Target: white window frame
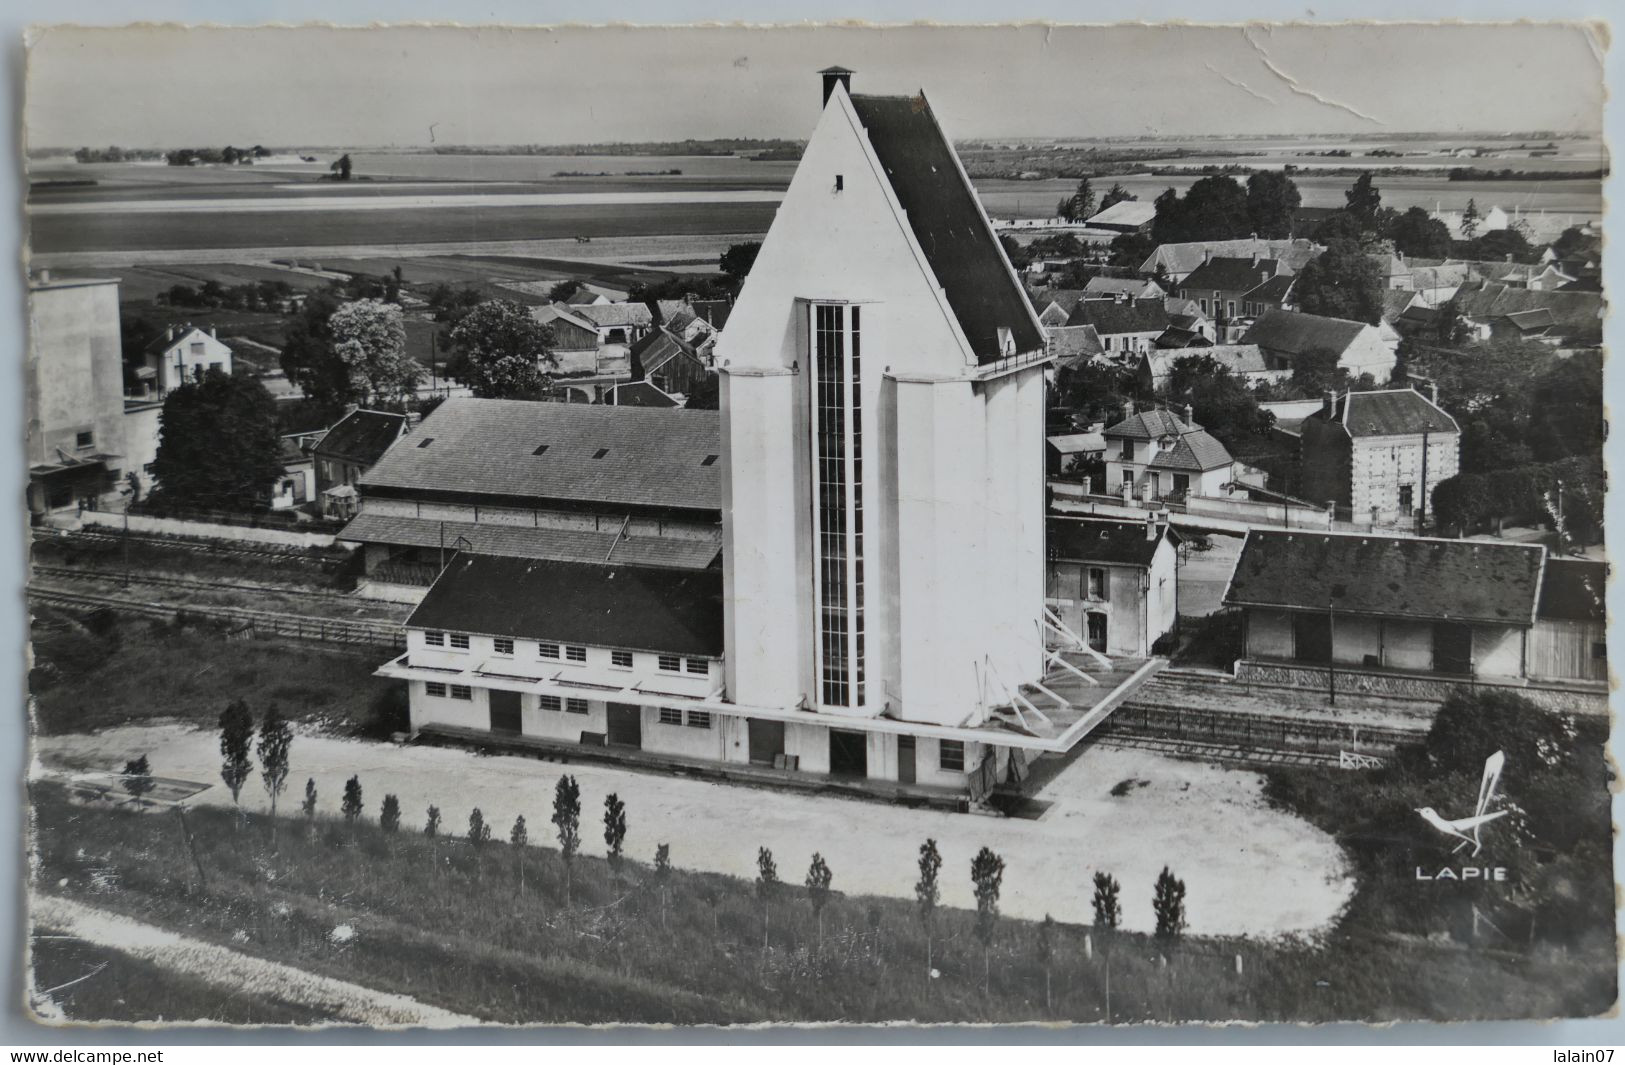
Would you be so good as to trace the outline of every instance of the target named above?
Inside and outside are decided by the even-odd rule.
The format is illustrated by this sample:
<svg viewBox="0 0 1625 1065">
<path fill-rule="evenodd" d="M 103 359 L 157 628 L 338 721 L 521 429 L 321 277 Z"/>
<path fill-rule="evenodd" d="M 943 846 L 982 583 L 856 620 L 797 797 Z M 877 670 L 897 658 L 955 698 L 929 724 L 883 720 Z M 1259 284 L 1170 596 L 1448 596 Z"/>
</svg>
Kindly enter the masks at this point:
<svg viewBox="0 0 1625 1065">
<path fill-rule="evenodd" d="M 563 702 L 561 697 L 556 695 L 541 695 L 539 698 L 539 708 L 544 711 L 553 712 L 562 712 L 563 708 Z"/>
<path fill-rule="evenodd" d="M 462 633 L 449 633 L 447 639 L 451 650 L 466 651 L 470 649 L 471 643 L 469 635 Z"/>
<path fill-rule="evenodd" d="M 539 658 L 557 660 L 561 658 L 561 648 L 559 644 L 555 643 L 542 642 L 538 644 L 538 649 L 537 653 Z"/>
<path fill-rule="evenodd" d="M 587 660 L 587 647 L 578 645 L 564 645 L 564 655 L 567 662 L 574 664 L 585 664 Z"/>
<path fill-rule="evenodd" d="M 441 647 L 445 646 L 445 633 L 440 631 L 426 631 L 422 633 L 425 646 Z"/>
<path fill-rule="evenodd" d="M 663 654 L 658 656 L 658 667 L 660 671 L 679 673 L 682 671 L 682 660 L 681 656 L 673 655 L 665 655 Z"/>
<path fill-rule="evenodd" d="M 497 637 L 493 639 L 493 653 L 502 656 L 512 657 L 515 652 L 515 641 L 511 638 L 507 638 Z"/>
<path fill-rule="evenodd" d="M 691 657 L 685 660 L 685 672 L 689 674 L 700 675 L 708 675 L 709 669 L 709 665 L 708 661 L 704 659 Z"/>
<path fill-rule="evenodd" d="M 589 714 L 590 710 L 589 700 L 576 698 L 566 698 L 565 703 L 565 712 L 570 714 L 585 715 Z"/>
<path fill-rule="evenodd" d="M 678 708 L 659 708 L 658 723 L 662 725 L 679 726 L 683 725 L 683 712 Z"/>
<path fill-rule="evenodd" d="M 712 728 L 712 716 L 711 712 L 688 710 L 686 714 L 685 725 L 688 727 L 708 730 Z"/>
<path fill-rule="evenodd" d="M 633 669 L 635 659 L 632 652 L 623 650 L 611 650 L 611 668 L 622 669 Z"/>
<path fill-rule="evenodd" d="M 451 698 L 463 701 L 472 701 L 472 687 L 467 685 L 461 685 L 453 684 L 449 686 L 449 694 Z"/>
<path fill-rule="evenodd" d="M 964 772 L 967 754 L 964 741 L 939 739 L 939 749 L 938 766 L 940 771 L 955 772 Z M 958 761 L 958 765 L 949 764 L 954 760 Z"/>
<path fill-rule="evenodd" d="M 447 696 L 447 685 L 443 682 L 425 681 L 425 693 L 427 696 L 443 698 Z"/>
</svg>

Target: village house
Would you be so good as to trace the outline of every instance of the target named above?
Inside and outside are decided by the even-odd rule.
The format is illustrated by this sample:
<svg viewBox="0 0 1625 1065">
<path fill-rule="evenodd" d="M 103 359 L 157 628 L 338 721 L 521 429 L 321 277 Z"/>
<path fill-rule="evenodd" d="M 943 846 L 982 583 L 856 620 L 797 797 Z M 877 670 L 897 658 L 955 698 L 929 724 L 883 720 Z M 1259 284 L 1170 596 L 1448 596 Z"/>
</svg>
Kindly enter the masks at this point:
<svg viewBox="0 0 1625 1065">
<path fill-rule="evenodd" d="M 1163 288 L 1152 279 L 1132 277 L 1124 278 L 1096 276 L 1088 280 L 1083 291 L 1085 299 L 1115 299 L 1119 297 L 1132 300 L 1159 299 L 1167 295 Z"/>
<path fill-rule="evenodd" d="M 1411 389 L 1366 392 L 1326 393 L 1321 409 L 1305 418 L 1300 427 L 1300 494 L 1309 501 L 1334 503 L 1343 519 L 1375 525 L 1422 524 L 1430 513 L 1434 489 L 1459 471 L 1460 430 L 1454 419 L 1437 405 L 1436 399 Z"/>
<path fill-rule="evenodd" d="M 1607 312 L 1602 293 L 1590 291 L 1536 289 L 1489 282 L 1464 285 L 1456 294 L 1454 304 L 1472 335 L 1481 340 L 1497 336 L 1510 336 L 1537 339 L 1570 351 L 1601 346 L 1603 321 Z"/>
<path fill-rule="evenodd" d="M 142 362 L 134 368 L 132 395 L 159 398 L 209 370 L 218 370 L 228 374 L 232 372 L 232 349 L 217 338 L 213 327 L 207 331 L 192 325 L 171 326 L 165 328 L 164 334 L 151 341 L 142 352 Z"/>
<path fill-rule="evenodd" d="M 631 380 L 628 343 L 605 343 L 605 330 L 586 316 L 587 309 L 619 306 L 607 303 L 573 305 L 555 304 L 533 308 L 530 313 L 535 320 L 549 327 L 553 335 L 552 353 L 556 362 L 552 370 L 556 396 L 569 402 L 602 403 L 605 392 L 616 385 Z"/>
<path fill-rule="evenodd" d="M 1270 310 L 1253 322 L 1241 339 L 1241 343 L 1258 345 L 1272 369 L 1291 370 L 1301 358 L 1312 354 L 1327 353 L 1336 355 L 1336 366 L 1354 377 L 1369 373 L 1377 384 L 1388 382 L 1397 361 L 1398 334 L 1385 323 L 1376 327 L 1366 323 L 1282 310 Z"/>
<path fill-rule="evenodd" d="M 1152 349 L 1158 337 L 1171 325 L 1171 317 L 1162 298 L 1137 300 L 1124 298 L 1092 300 L 1087 299 L 1080 301 L 1067 319 L 1067 327 L 1092 326 L 1100 340 L 1105 354 L 1122 362 L 1138 352 Z"/>
<path fill-rule="evenodd" d="M 1295 274 L 1325 249 L 1306 239 L 1244 239 L 1169 243 L 1159 245 L 1140 266 L 1139 271 L 1143 276 L 1165 278 L 1167 283 L 1176 287 L 1205 262 L 1214 257 L 1245 258 L 1250 260 L 1253 256 L 1277 261 L 1280 272 Z"/>
<path fill-rule="evenodd" d="M 1535 623 L 1529 635 L 1526 672 L 1532 681 L 1583 682 L 1606 686 L 1608 681 L 1606 589 L 1609 569 L 1606 562 L 1548 556 L 1543 574 Z"/>
<path fill-rule="evenodd" d="M 851 95 L 849 70 L 824 70 L 820 117 L 719 343 L 721 459 L 693 466 L 721 479 L 722 570 L 648 575 L 611 560 L 592 569 L 470 557 L 446 568 L 410 623 L 411 646 L 378 673 L 410 682 L 413 729 L 490 737 L 531 748 L 580 752 L 602 744 L 622 757 L 769 782 L 793 773 L 866 793 L 959 804 L 1016 780 L 1038 752 L 1068 750 L 1157 665 L 1137 660 L 1115 663 L 1058 626 L 1045 612 L 1043 426 L 1047 339 L 926 97 Z M 513 477 L 511 453 L 498 450 L 462 475 L 489 478 L 492 492 Z M 607 485 L 590 476 L 603 451 L 562 456 L 597 496 Z M 680 490 L 669 463 L 639 470 L 647 492 Z M 1073 678 L 1076 698 L 1044 697 L 1033 687 L 1054 671 Z M 593 407 L 609 415 L 699 419 L 704 413 Z M 1089 682 L 1079 684 L 1059 645 L 1087 659 Z"/>
<path fill-rule="evenodd" d="M 367 472 L 409 428 L 407 415 L 393 412 L 353 409 L 329 428 L 314 449 L 315 488 L 321 501 L 323 517 L 345 521 L 354 516 L 358 507 L 358 494 L 356 486 Z"/>
<path fill-rule="evenodd" d="M 1544 572 L 1555 563 L 1543 546 L 1491 540 L 1447 540 L 1376 534 L 1252 530 L 1248 534 L 1222 601 L 1242 613 L 1244 655 L 1237 674 L 1253 682 L 1296 685 L 1323 690 L 1438 698 L 1463 681 L 1513 689 L 1548 705 L 1573 706 L 1577 698 L 1600 710 L 1606 703 L 1605 666 L 1590 665 L 1607 651 L 1596 638 L 1599 607 L 1585 592 L 1586 574 L 1562 569 L 1549 586 Z"/>
<path fill-rule="evenodd" d="M 1255 315 L 1251 308 L 1255 302 L 1278 308 L 1290 290 L 1292 275 L 1283 273 L 1280 261 L 1255 255 L 1249 258 L 1209 257 L 1175 286 L 1176 293 L 1183 298 L 1195 301 L 1203 315 L 1213 318 L 1216 328 L 1215 340 L 1225 343 L 1233 342 Z M 1270 280 L 1279 278 L 1284 284 L 1268 287 Z"/>
<path fill-rule="evenodd" d="M 29 513 L 36 522 L 51 513 L 112 506 L 125 479 L 125 413 L 117 279 L 53 278 L 48 270 L 40 270 L 29 282 L 27 349 L 25 368 L 27 458 L 29 465 L 27 495 Z"/>
<path fill-rule="evenodd" d="M 1156 652 L 1177 621 L 1177 554 L 1180 537 L 1164 518 L 1149 514 L 1144 521 L 1051 517 L 1048 528 L 1047 603 L 1070 629 L 1084 635 L 1089 646 L 1103 654 L 1145 658 Z"/>
<path fill-rule="evenodd" d="M 631 382 L 647 381 L 665 393 L 686 396 L 702 385 L 712 373 L 696 348 L 666 326 L 658 326 L 631 347 L 629 354 Z"/>
<path fill-rule="evenodd" d="M 1225 446 L 1193 420 L 1191 408 L 1187 405 L 1180 414 L 1161 408 L 1135 414 L 1133 401 L 1124 401 L 1124 418 L 1103 430 L 1106 443 L 1106 493 L 1121 493 L 1125 499 L 1146 502 L 1161 500 L 1180 501 L 1189 496 L 1217 497 L 1225 494 L 1225 486 L 1231 482 L 1233 460 Z"/>
<path fill-rule="evenodd" d="M 1136 371 L 1137 382 L 1142 394 L 1161 395 L 1165 393 L 1174 367 L 1183 359 L 1210 357 L 1232 376 L 1251 387 L 1285 381 L 1292 375 L 1288 370 L 1271 368 L 1258 346 L 1250 344 L 1231 344 L 1172 349 L 1159 349 L 1141 353 Z"/>
<path fill-rule="evenodd" d="M 1051 476 L 1063 476 L 1073 474 L 1081 464 L 1103 459 L 1106 445 L 1102 431 L 1104 424 L 1098 423 L 1084 432 L 1055 434 L 1046 437 L 1046 473 Z"/>
<path fill-rule="evenodd" d="M 717 412 L 453 397 L 438 407 L 379 461 L 360 482 L 361 510 L 339 535 L 341 541 L 360 545 L 363 557 L 362 595 L 409 601 L 420 599 L 450 555 L 460 552 L 568 562 L 620 563 L 658 568 L 701 569 L 717 565 L 721 549 L 720 424 Z"/>
</svg>

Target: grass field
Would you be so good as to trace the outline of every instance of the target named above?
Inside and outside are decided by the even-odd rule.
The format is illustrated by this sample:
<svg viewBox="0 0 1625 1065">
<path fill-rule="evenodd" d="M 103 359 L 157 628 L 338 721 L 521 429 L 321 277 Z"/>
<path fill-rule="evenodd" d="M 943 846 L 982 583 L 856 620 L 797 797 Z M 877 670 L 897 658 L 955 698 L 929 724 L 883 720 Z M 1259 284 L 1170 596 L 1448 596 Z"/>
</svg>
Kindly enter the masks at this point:
<svg viewBox="0 0 1625 1065">
<path fill-rule="evenodd" d="M 36 700 L 35 725 L 43 734 L 85 731 L 146 720 L 176 719 L 212 726 L 229 699 L 252 693 L 267 703 L 276 702 L 288 716 L 338 733 L 386 734 L 400 724 L 392 717 L 399 694 L 393 683 L 371 676 L 382 656 L 359 648 L 348 654 L 253 640 L 228 640 L 210 627 L 121 618 L 98 624 L 46 609 L 37 611 L 32 633 L 34 658 L 29 687 Z"/>
<path fill-rule="evenodd" d="M 353 826 L 323 815 L 310 830 L 297 818 L 253 818 L 239 831 L 229 809 L 195 807 L 188 816 L 208 885 L 199 885 L 175 819 L 163 813 L 75 805 L 57 785 L 39 784 L 33 788 L 39 884 L 92 905 L 301 968 L 500 1022 L 996 1021 L 1108 1020 L 1119 1022 L 1217 1020 L 1302 1021 L 1539 1017 L 1599 1011 L 1608 1004 L 1587 994 L 1586 972 L 1555 953 L 1526 956 L 1443 943 L 1333 937 L 1322 944 L 1187 938 L 1171 945 L 1136 935 L 1094 936 L 1089 951 L 1083 926 L 1054 926 L 1046 963 L 1036 923 L 1000 920 L 987 953 L 974 933 L 974 913 L 939 910 L 928 972 L 925 940 L 915 907 L 905 901 L 840 895 L 841 869 L 820 924 L 800 883 L 802 857 L 779 855 L 781 883 L 764 905 L 748 881 L 676 869 L 663 885 L 643 861 L 628 861 L 618 873 L 601 857 L 579 854 L 568 873 L 545 823 L 530 825 L 531 847 L 507 845 L 508 825 L 491 825 L 492 841 L 478 848 L 464 839 L 466 826 L 446 824 L 438 838 L 382 832 L 373 822 L 382 796 L 364 793 L 364 819 Z M 597 809 L 583 811 L 584 851 L 601 855 Z M 355 934 L 339 945 L 331 932 L 343 924 Z M 335 809 L 336 796 L 323 796 L 321 810 Z"/>
<path fill-rule="evenodd" d="M 205 979 L 186 975 L 45 928 L 36 930 L 31 940 L 32 990 L 54 1004 L 65 1020 L 77 1022 L 210 1021 L 234 1025 L 317 1024 L 338 1019 L 312 1007 L 275 1001 L 254 990 L 223 988 Z"/>
<path fill-rule="evenodd" d="M 776 210 L 773 204 L 697 204 L 673 205 L 649 204 L 502 208 L 450 207 L 431 210 L 380 210 L 308 212 L 45 215 L 30 218 L 30 248 L 35 255 L 64 252 L 263 247 L 378 245 L 425 242 L 498 241 L 560 238 L 765 232 Z"/>
</svg>

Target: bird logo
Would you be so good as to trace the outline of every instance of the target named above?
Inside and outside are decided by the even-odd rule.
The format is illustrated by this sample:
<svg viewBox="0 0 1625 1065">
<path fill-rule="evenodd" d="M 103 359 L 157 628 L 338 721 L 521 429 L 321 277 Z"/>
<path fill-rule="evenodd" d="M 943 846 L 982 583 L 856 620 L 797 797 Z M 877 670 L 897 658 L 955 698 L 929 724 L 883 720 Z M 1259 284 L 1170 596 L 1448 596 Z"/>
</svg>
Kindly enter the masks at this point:
<svg viewBox="0 0 1625 1065">
<path fill-rule="evenodd" d="M 1498 750 L 1486 760 L 1474 812 L 1471 816 L 1453 820 L 1446 819 L 1431 807 L 1418 808 L 1417 812 L 1429 825 L 1442 834 L 1459 840 L 1452 854 L 1471 844 L 1473 858 L 1482 850 L 1481 830 L 1484 825 L 1506 815 L 1506 809 L 1487 812 L 1496 796 L 1505 759 L 1504 752 Z"/>
</svg>

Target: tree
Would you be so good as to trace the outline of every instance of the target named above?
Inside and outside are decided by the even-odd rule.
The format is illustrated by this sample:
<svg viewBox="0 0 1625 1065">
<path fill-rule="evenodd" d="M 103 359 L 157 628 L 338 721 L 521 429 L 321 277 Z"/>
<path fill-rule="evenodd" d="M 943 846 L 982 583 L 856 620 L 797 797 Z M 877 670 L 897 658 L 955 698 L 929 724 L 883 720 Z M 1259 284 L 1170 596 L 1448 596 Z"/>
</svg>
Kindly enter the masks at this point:
<svg viewBox="0 0 1625 1065">
<path fill-rule="evenodd" d="M 471 811 L 468 821 L 468 840 L 475 847 L 483 846 L 490 838 L 491 832 L 489 827 L 486 823 L 480 808 L 474 807 Z"/>
<path fill-rule="evenodd" d="M 437 836 L 442 814 L 436 805 L 431 805 L 427 807 L 424 833 L 425 837 L 433 838 Z"/>
<path fill-rule="evenodd" d="M 1246 209 L 1252 233 L 1264 239 L 1282 239 L 1292 236 L 1296 211 L 1301 203 L 1301 196 L 1294 181 L 1282 171 L 1258 171 L 1249 177 L 1246 188 Z"/>
<path fill-rule="evenodd" d="M 1044 971 L 1045 983 L 1046 1012 L 1052 1011 L 1051 978 L 1051 968 L 1054 952 L 1054 939 L 1056 931 L 1056 923 L 1051 915 L 1046 913 L 1044 920 L 1040 923 L 1037 933 L 1037 952 L 1039 962 Z"/>
<path fill-rule="evenodd" d="M 935 839 L 928 839 L 920 848 L 918 861 L 919 877 L 915 886 L 915 892 L 919 917 L 926 938 L 927 948 L 927 979 L 929 983 L 933 958 L 933 936 L 936 911 L 940 901 L 939 878 L 942 861 Z"/>
<path fill-rule="evenodd" d="M 211 369 L 200 378 L 179 386 L 166 396 L 161 413 L 159 444 L 152 475 L 162 484 L 159 494 L 165 500 L 181 506 L 244 509 L 265 505 L 284 469 L 275 400 L 260 382 L 245 375 L 230 375 Z"/>
<path fill-rule="evenodd" d="M 1360 244 L 1346 240 L 1333 240 L 1321 255 L 1310 261 L 1299 273 L 1295 289 L 1300 308 L 1304 313 L 1376 324 L 1382 320 L 1382 273 L 1378 265 Z"/>
<path fill-rule="evenodd" d="M 1108 246 L 1110 265 L 1127 269 L 1138 270 L 1157 248 L 1157 242 L 1149 233 L 1138 232 L 1124 233 L 1114 237 Z"/>
<path fill-rule="evenodd" d="M 541 399 L 552 389 L 552 379 L 548 371 L 558 365 L 550 347 L 554 340 L 551 329 L 534 319 L 524 307 L 511 300 L 491 300 L 479 304 L 462 317 L 449 335 L 454 351 L 446 366 L 446 375 L 471 389 L 478 398 Z"/>
<path fill-rule="evenodd" d="M 313 828 L 316 814 L 318 793 L 313 778 L 308 778 L 304 791 L 304 797 L 301 807 L 303 815 L 307 821 L 307 826 Z"/>
<path fill-rule="evenodd" d="M 742 284 L 752 267 L 761 249 L 761 242 L 752 241 L 731 245 L 722 254 L 719 261 L 719 270 L 736 285 Z"/>
<path fill-rule="evenodd" d="M 289 723 L 282 715 L 278 706 L 273 703 L 266 712 L 261 725 L 257 753 L 261 765 L 262 782 L 271 802 L 271 815 L 274 823 L 278 799 L 285 788 L 289 769 L 289 757 L 293 735 Z"/>
<path fill-rule="evenodd" d="M 1005 866 L 1004 860 L 984 845 L 972 860 L 971 873 L 977 906 L 976 935 L 983 945 L 984 955 L 984 991 L 990 994 L 990 952 L 999 913 L 998 906 Z"/>
<path fill-rule="evenodd" d="M 1209 355 L 1194 354 L 1177 359 L 1171 368 L 1167 388 L 1168 401 L 1176 407 L 1188 405 L 1193 408 L 1194 420 L 1233 451 L 1245 450 L 1246 446 L 1270 435 L 1275 419 L 1274 413 L 1262 408 L 1248 385 Z"/>
<path fill-rule="evenodd" d="M 654 877 L 658 888 L 660 900 L 662 929 L 666 928 L 666 905 L 667 891 L 672 872 L 669 843 L 661 843 L 657 845 L 654 862 Z"/>
<path fill-rule="evenodd" d="M 1338 365 L 1340 354 L 1332 349 L 1320 347 L 1311 349 L 1299 355 L 1295 361 L 1289 382 L 1293 390 L 1302 396 L 1313 397 L 1322 395 L 1326 392 L 1340 390 L 1347 386 L 1347 373 Z"/>
<path fill-rule="evenodd" d="M 1093 877 L 1094 892 L 1092 897 L 1093 925 L 1096 931 L 1109 932 L 1119 927 L 1121 921 L 1120 886 L 1114 877 L 1104 872 L 1096 872 Z"/>
<path fill-rule="evenodd" d="M 758 874 L 755 884 L 755 891 L 762 905 L 764 934 L 763 943 L 764 952 L 768 947 L 770 905 L 779 884 L 776 866 L 771 850 L 765 847 L 759 847 L 757 862 Z"/>
<path fill-rule="evenodd" d="M 1445 223 L 1433 217 L 1423 208 L 1413 206 L 1397 217 L 1387 233 L 1397 252 L 1410 257 L 1443 259 L 1451 256 L 1453 243 L 1449 230 Z"/>
<path fill-rule="evenodd" d="M 347 370 L 351 393 L 368 406 L 401 407 L 408 395 L 414 391 L 422 375 L 421 367 L 407 355 L 404 322 L 400 306 L 378 299 L 361 299 L 342 304 L 329 318 L 333 354 Z"/>
<path fill-rule="evenodd" d="M 1171 873 L 1166 865 L 1156 880 L 1153 902 L 1153 909 L 1156 917 L 1155 938 L 1170 942 L 1179 939 L 1185 927 L 1185 884 Z"/>
<path fill-rule="evenodd" d="M 386 794 L 381 805 L 380 822 L 380 828 L 386 833 L 394 834 L 398 832 L 401 813 L 398 797 L 392 794 Z"/>
<path fill-rule="evenodd" d="M 552 822 L 555 826 L 562 856 L 566 867 L 566 907 L 570 906 L 573 874 L 573 862 L 580 843 L 579 828 L 581 807 L 580 802 L 580 790 L 572 775 L 560 776 L 555 789 Z"/>
<path fill-rule="evenodd" d="M 684 404 L 684 410 L 718 410 L 720 405 L 720 383 L 719 374 L 709 373 L 688 391 Z"/>
<path fill-rule="evenodd" d="M 1167 190 L 1155 200 L 1156 212 L 1152 225 L 1152 237 L 1159 243 L 1223 240 L 1246 238 L 1251 231 L 1247 194 L 1239 182 L 1226 175 L 1215 175 L 1196 180 L 1182 198 L 1172 189 Z"/>
<path fill-rule="evenodd" d="M 1066 220 L 1075 222 L 1085 220 L 1095 213 L 1094 203 L 1095 199 L 1090 180 L 1086 176 L 1080 180 L 1073 194 L 1059 203 L 1057 208 L 1058 216 Z"/>
<path fill-rule="evenodd" d="M 818 944 L 821 949 L 823 928 L 822 917 L 823 911 L 829 900 L 831 892 L 832 872 L 820 853 L 814 852 L 805 881 L 809 899 L 817 920 L 818 936 Z"/>
<path fill-rule="evenodd" d="M 1377 222 L 1377 213 L 1381 207 L 1382 199 L 1380 191 L 1374 184 L 1371 173 L 1367 171 L 1360 174 L 1350 188 L 1345 193 L 1346 204 L 1345 211 L 1357 221 L 1366 232 L 1375 231 Z"/>
<path fill-rule="evenodd" d="M 625 803 L 612 793 L 605 797 L 604 822 L 604 836 L 609 864 L 617 874 L 620 870 L 623 858 L 622 852 L 627 828 L 626 810 Z"/>
<path fill-rule="evenodd" d="M 1537 251 L 1523 234 L 1515 228 L 1488 231 L 1470 244 L 1469 257 L 1482 261 L 1496 261 L 1533 262 L 1538 256 Z"/>
<path fill-rule="evenodd" d="M 525 894 L 524 849 L 528 842 L 528 831 L 523 815 L 519 815 L 513 825 L 510 832 L 510 844 L 515 850 L 515 862 L 518 868 L 519 885 L 521 894 Z"/>
<path fill-rule="evenodd" d="M 344 154 L 330 165 L 330 174 L 335 180 L 344 181 L 351 181 L 352 167 L 352 162 L 349 154 Z"/>
<path fill-rule="evenodd" d="M 144 804 L 144 797 L 154 789 L 155 785 L 147 756 L 141 755 L 135 759 L 127 761 L 122 772 L 122 783 L 124 788 L 137 804 Z"/>
<path fill-rule="evenodd" d="M 998 241 L 1012 267 L 1018 271 L 1024 270 L 1032 261 L 1035 256 L 1029 245 L 1024 245 L 1008 234 L 999 234 Z"/>
<path fill-rule="evenodd" d="M 246 701 L 239 699 L 231 702 L 222 713 L 219 722 L 221 731 L 220 748 L 223 759 L 221 774 L 240 816 L 240 791 L 252 769 L 251 757 L 252 753 L 253 717 Z"/>
<path fill-rule="evenodd" d="M 1138 198 L 1119 183 L 1114 183 L 1101 199 L 1098 209 L 1103 212 L 1120 202 L 1133 201 Z"/>
<path fill-rule="evenodd" d="M 549 291 L 549 300 L 554 303 L 563 303 L 569 300 L 581 287 L 581 283 L 574 279 L 566 279 L 554 285 Z"/>
<path fill-rule="evenodd" d="M 1475 239 L 1482 221 L 1482 217 L 1476 205 L 1476 200 L 1471 198 L 1467 206 L 1463 212 L 1460 225 L 1462 240 L 1470 242 Z"/>
<path fill-rule="evenodd" d="M 363 805 L 363 791 L 357 775 L 353 775 L 346 782 L 341 803 L 341 810 L 347 824 L 353 826 L 362 813 Z"/>
<path fill-rule="evenodd" d="M 330 290 L 309 293 L 299 313 L 286 328 L 279 363 L 289 382 L 297 386 L 306 399 L 324 413 L 321 424 L 329 424 L 347 404 L 358 401 L 348 369 L 334 354 L 330 319 L 341 303 L 337 293 Z"/>
</svg>

